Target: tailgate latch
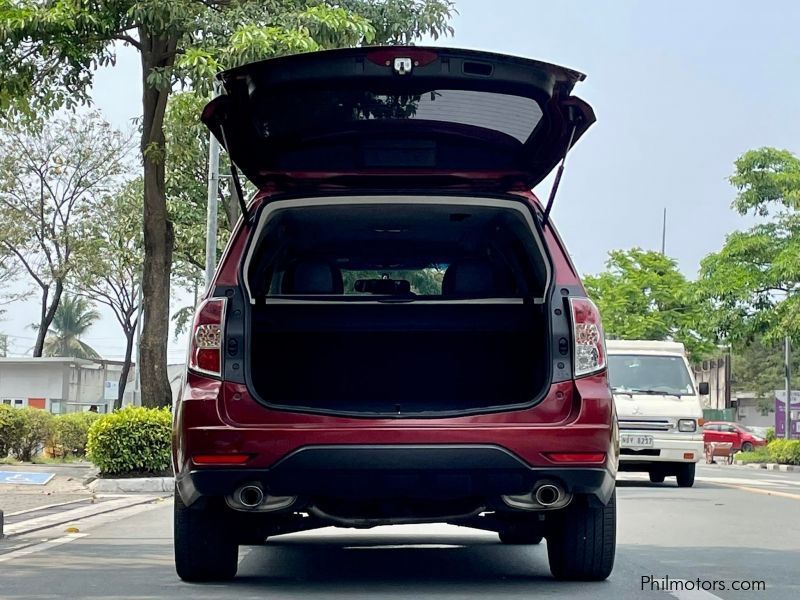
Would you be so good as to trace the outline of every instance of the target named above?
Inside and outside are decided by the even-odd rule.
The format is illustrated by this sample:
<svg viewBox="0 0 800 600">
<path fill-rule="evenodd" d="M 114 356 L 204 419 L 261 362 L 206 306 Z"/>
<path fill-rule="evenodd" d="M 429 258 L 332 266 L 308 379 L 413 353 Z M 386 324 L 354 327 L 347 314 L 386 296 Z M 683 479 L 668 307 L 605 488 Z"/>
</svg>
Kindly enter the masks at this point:
<svg viewBox="0 0 800 600">
<path fill-rule="evenodd" d="M 394 71 L 399 75 L 405 75 L 410 73 L 412 69 L 412 59 L 407 57 L 399 57 L 394 59 Z"/>
</svg>

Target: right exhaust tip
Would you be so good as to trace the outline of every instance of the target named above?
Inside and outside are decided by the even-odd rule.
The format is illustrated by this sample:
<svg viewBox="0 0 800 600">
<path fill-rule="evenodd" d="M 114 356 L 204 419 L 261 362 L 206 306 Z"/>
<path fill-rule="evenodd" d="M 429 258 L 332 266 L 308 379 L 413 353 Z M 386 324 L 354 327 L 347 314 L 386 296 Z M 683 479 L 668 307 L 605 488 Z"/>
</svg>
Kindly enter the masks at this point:
<svg viewBox="0 0 800 600">
<path fill-rule="evenodd" d="M 552 506 L 559 502 L 563 495 L 563 491 L 558 486 L 551 484 L 544 484 L 536 489 L 535 496 L 536 501 L 541 505 L 547 507 Z"/>
<path fill-rule="evenodd" d="M 259 486 L 253 485 L 245 485 L 238 492 L 238 501 L 245 507 L 250 508 L 254 508 L 260 505 L 264 499 L 264 492 Z"/>
</svg>

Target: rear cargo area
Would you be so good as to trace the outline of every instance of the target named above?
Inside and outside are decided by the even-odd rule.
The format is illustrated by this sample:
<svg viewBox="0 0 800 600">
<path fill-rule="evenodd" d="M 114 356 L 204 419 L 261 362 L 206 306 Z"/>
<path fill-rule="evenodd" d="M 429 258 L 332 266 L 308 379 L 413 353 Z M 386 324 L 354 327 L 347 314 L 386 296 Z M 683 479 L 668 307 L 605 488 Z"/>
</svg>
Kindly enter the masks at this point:
<svg viewBox="0 0 800 600">
<path fill-rule="evenodd" d="M 466 199 L 427 200 L 397 198 L 366 200 L 343 199 L 306 203 L 277 203 L 263 219 L 246 266 L 250 299 L 248 349 L 248 382 L 255 396 L 269 406 L 310 411 L 371 415 L 402 416 L 448 414 L 530 403 L 548 386 L 550 358 L 546 295 L 550 268 L 538 242 L 528 209 L 519 202 Z"/>
<path fill-rule="evenodd" d="M 416 305 L 412 304 L 316 305 L 269 305 L 255 308 L 252 329 L 251 377 L 259 396 L 270 404 L 332 411 L 396 414 L 461 411 L 528 402 L 541 390 L 547 375 L 547 357 L 541 355 L 543 345 L 530 340 L 543 338 L 545 332 L 534 306 L 514 305 Z"/>
</svg>

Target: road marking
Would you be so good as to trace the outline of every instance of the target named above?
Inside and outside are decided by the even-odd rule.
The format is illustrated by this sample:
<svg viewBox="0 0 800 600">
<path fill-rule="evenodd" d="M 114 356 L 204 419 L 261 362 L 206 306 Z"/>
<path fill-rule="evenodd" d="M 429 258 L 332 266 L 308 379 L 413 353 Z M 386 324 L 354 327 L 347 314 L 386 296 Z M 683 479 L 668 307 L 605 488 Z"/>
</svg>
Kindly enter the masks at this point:
<svg viewBox="0 0 800 600">
<path fill-rule="evenodd" d="M 34 472 L 14 471 L 0 471 L 0 484 L 25 485 L 46 485 L 55 475 L 55 473 Z"/>
<path fill-rule="evenodd" d="M 800 494 L 796 494 L 769 489 L 769 490 L 747 486 L 736 485 L 723 483 L 714 483 L 714 485 L 756 493 L 764 495 L 783 497 L 793 499 L 800 499 Z"/>
<path fill-rule="evenodd" d="M 15 559 L 20 557 L 27 556 L 42 551 L 52 549 L 53 547 L 65 544 L 87 536 L 89 534 L 81 533 L 73 533 L 62 537 L 53 539 L 4 554 L 0 555 L 0 563 Z"/>
<path fill-rule="evenodd" d="M 670 595 L 681 600 L 723 600 L 719 597 L 705 590 L 687 590 L 667 590 Z M 670 583 L 675 582 L 681 582 L 685 585 L 688 580 L 672 579 L 670 577 Z M 689 582 L 693 584 L 696 582 Z"/>
<path fill-rule="evenodd" d="M 57 503 L 40 506 L 38 507 L 5 514 L 6 518 L 20 515 L 35 512 L 41 511 L 49 509 L 68 505 L 78 503 L 85 502 L 92 499 L 90 497 L 89 497 L 68 501 L 61 503 Z"/>
</svg>

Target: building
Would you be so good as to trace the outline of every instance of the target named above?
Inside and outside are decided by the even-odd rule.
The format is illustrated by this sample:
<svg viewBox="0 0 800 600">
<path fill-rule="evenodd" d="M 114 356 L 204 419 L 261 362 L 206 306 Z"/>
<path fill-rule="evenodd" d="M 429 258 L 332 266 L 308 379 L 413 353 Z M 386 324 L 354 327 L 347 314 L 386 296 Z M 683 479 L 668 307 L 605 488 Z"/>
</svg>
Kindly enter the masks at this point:
<svg viewBox="0 0 800 600">
<path fill-rule="evenodd" d="M 733 400 L 736 407 L 736 420 L 744 426 L 765 427 L 774 427 L 776 420 L 774 406 L 774 397 L 771 393 L 764 397 L 760 397 L 754 392 L 748 392 L 737 392 L 734 396 Z"/>
<path fill-rule="evenodd" d="M 729 353 L 719 357 L 702 361 L 693 365 L 694 376 L 697 382 L 707 382 L 709 386 L 709 395 L 701 398 L 704 409 L 724 410 L 731 407 L 731 362 Z"/>
<path fill-rule="evenodd" d="M 110 412 L 117 396 L 119 379 L 122 369 L 123 361 L 96 360 L 67 357 L 14 358 L 4 357 L 0 359 L 0 403 L 18 407 L 29 407 L 43 409 L 57 414 L 87 410 L 92 406 L 97 406 L 99 412 Z M 131 369 L 125 395 L 126 402 L 132 402 L 133 392 L 134 369 Z"/>
</svg>

